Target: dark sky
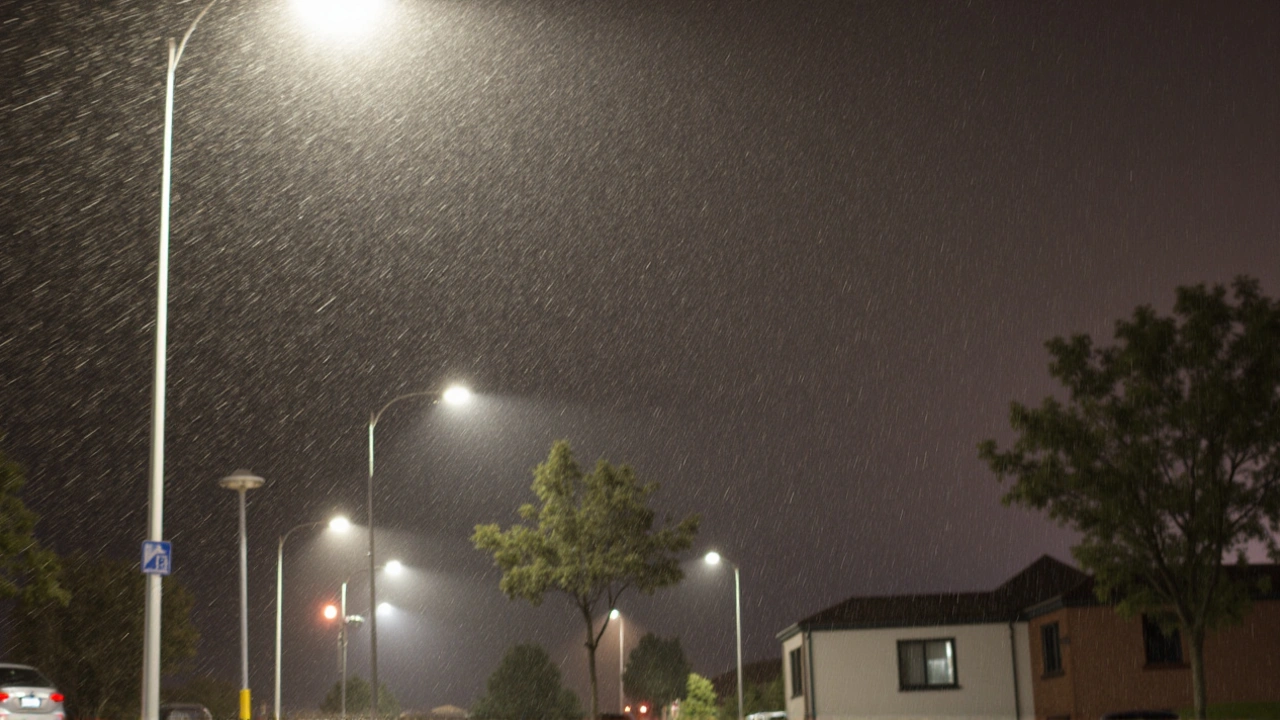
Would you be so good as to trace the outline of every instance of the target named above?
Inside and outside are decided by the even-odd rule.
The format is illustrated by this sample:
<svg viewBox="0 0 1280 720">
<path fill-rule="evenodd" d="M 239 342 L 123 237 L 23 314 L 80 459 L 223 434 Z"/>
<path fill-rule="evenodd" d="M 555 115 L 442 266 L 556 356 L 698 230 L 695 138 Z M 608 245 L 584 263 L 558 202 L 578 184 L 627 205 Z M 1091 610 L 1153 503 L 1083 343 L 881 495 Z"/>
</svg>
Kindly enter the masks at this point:
<svg viewBox="0 0 1280 720">
<path fill-rule="evenodd" d="M 201 669 L 237 681 L 236 500 L 215 481 L 242 466 L 269 479 L 250 499 L 251 667 L 255 704 L 270 703 L 275 543 L 281 531 L 339 510 L 363 517 L 367 414 L 397 394 L 466 380 L 483 397 L 467 410 L 400 404 L 379 424 L 376 508 L 386 553 L 416 568 L 405 583 L 379 586 L 402 610 L 381 624 L 380 673 L 406 706 L 470 705 L 509 644 L 536 640 L 549 648 L 586 701 L 579 619 L 559 596 L 535 608 L 501 596 L 491 561 L 467 542 L 476 522 L 510 523 L 553 439 L 570 439 L 584 464 L 604 456 L 664 485 L 656 503 L 665 514 L 702 513 L 697 554 L 716 547 L 742 566 L 746 660 L 779 656 L 776 631 L 851 594 L 990 588 L 1046 551 L 1066 559 L 1071 536 L 1042 517 L 1007 508 L 974 447 L 984 437 L 1008 439 L 1007 404 L 1051 393 L 1043 341 L 1070 332 L 1109 335 L 1114 321 L 1145 302 L 1167 311 L 1176 286 L 1252 274 L 1280 294 L 1280 4 L 685 0 L 400 0 L 375 34 L 341 41 L 300 31 L 285 0 L 222 0 L 197 30 L 179 71 L 175 136 L 166 524 L 179 578 L 197 594 Z M 198 12 L 198 2 L 0 0 L 0 432 L 4 451 L 26 466 L 41 539 L 60 551 L 83 549 L 133 561 L 144 538 L 165 46 Z M 295 533 L 286 552 L 285 708 L 314 707 L 334 679 L 333 634 L 314 619 L 343 576 L 362 564 L 361 542 Z M 713 675 L 733 667 L 732 578 L 692 560 L 684 584 L 649 598 L 626 597 L 628 645 L 645 630 L 680 637 L 697 671 Z M 604 709 L 616 698 L 616 643 L 601 653 Z M 367 674 L 367 633 L 353 636 L 351 667 Z M 356 581 L 351 609 L 363 612 L 364 584 Z"/>
</svg>

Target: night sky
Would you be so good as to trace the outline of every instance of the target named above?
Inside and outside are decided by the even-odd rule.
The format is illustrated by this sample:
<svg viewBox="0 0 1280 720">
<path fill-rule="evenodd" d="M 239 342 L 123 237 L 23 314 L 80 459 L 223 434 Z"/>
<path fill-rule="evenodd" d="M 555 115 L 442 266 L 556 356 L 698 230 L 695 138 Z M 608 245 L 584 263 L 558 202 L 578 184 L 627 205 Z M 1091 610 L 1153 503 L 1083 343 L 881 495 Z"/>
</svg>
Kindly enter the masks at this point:
<svg viewBox="0 0 1280 720">
<path fill-rule="evenodd" d="M 558 595 L 537 608 L 502 597 L 492 561 L 468 543 L 476 522 L 511 522 L 553 440 L 568 439 L 585 465 L 603 456 L 663 485 L 655 503 L 665 515 L 702 514 L 703 525 L 681 586 L 621 602 L 629 646 L 645 631 L 680 637 L 696 671 L 713 676 L 734 666 L 732 574 L 695 560 L 714 547 L 741 565 L 746 661 L 781 655 L 774 634 L 802 617 L 854 594 L 991 588 L 1045 552 L 1065 559 L 1073 537 L 1041 516 L 1002 507 L 998 482 L 976 457 L 980 439 L 1009 439 L 1008 402 L 1036 402 L 1051 391 L 1044 340 L 1076 331 L 1105 335 L 1140 303 L 1168 311 L 1177 285 L 1256 275 L 1270 296 L 1280 292 L 1280 3 L 888 2 L 749 0 L 396 0 L 377 30 L 363 38 L 328 38 L 303 29 L 285 0 L 223 0 L 201 23 L 181 63 L 176 101 L 165 525 L 179 579 L 196 593 L 200 670 L 238 682 L 236 502 L 216 481 L 241 466 L 269 480 L 249 497 L 251 675 L 255 706 L 271 702 L 276 537 L 290 527 L 341 511 L 363 520 L 368 414 L 397 394 L 466 381 L 481 397 L 464 410 L 406 401 L 378 424 L 379 557 L 402 559 L 414 572 L 378 588 L 399 609 L 380 623 L 380 675 L 406 707 L 469 706 L 511 643 L 542 642 L 587 703 L 581 621 Z M 182 35 L 201 2 L 0 0 L 0 448 L 28 469 L 27 503 L 42 515 L 38 536 L 57 551 L 86 550 L 135 562 L 145 533 L 166 36 Z M 341 580 L 364 563 L 363 537 L 297 531 L 286 546 L 284 708 L 314 708 L 335 680 L 334 632 L 317 619 Z M 603 709 L 616 705 L 617 644 L 613 625 L 600 655 Z M 351 670 L 367 677 L 367 627 L 352 635 Z M 350 609 L 365 612 L 366 581 L 355 579 Z"/>
</svg>

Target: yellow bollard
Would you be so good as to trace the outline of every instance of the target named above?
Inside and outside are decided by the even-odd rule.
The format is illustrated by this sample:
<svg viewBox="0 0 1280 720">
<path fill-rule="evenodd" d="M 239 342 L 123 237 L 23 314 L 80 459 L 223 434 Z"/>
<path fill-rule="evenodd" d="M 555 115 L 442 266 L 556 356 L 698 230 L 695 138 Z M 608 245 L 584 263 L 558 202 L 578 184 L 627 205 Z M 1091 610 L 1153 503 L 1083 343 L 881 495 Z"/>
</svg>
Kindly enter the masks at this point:
<svg viewBox="0 0 1280 720">
<path fill-rule="evenodd" d="M 239 716 L 240 720 L 251 720 L 251 709 L 250 690 L 246 688 L 240 690 L 239 699 Z"/>
</svg>

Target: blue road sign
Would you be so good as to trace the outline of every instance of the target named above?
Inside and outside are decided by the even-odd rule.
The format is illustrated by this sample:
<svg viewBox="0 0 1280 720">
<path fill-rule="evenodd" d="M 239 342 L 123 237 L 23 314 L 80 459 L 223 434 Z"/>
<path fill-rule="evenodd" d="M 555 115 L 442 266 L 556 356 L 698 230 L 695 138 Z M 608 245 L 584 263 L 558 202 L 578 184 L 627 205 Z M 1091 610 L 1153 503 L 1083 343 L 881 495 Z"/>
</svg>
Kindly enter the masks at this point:
<svg viewBox="0 0 1280 720">
<path fill-rule="evenodd" d="M 171 573 L 172 565 L 171 543 L 166 541 L 144 541 L 142 545 L 142 573 L 167 576 Z"/>
</svg>

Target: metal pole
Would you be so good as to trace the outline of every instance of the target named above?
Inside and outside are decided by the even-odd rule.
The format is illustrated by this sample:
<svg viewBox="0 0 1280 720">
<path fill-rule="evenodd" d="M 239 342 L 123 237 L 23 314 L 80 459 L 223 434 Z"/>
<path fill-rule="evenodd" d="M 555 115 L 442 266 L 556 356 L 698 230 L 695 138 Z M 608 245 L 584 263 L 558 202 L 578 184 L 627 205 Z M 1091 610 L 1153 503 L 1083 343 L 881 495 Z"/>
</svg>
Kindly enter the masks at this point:
<svg viewBox="0 0 1280 720">
<path fill-rule="evenodd" d="M 625 699 L 623 679 L 625 658 L 624 651 L 624 628 L 625 626 L 622 615 L 619 613 L 618 619 L 619 623 L 619 714 L 624 713 L 625 703 Z"/>
<path fill-rule="evenodd" d="M 246 490 L 242 488 L 238 490 L 239 500 L 240 562 L 240 594 L 241 616 L 240 620 L 242 681 L 240 695 L 240 720 L 250 720 L 251 712 L 248 666 L 247 551 L 246 524 Z"/>
<path fill-rule="evenodd" d="M 378 699 L 379 693 L 377 655 L 377 612 L 376 589 L 376 567 L 373 495 L 374 467 L 374 437 L 377 415 L 371 414 L 368 430 L 369 470 L 367 488 L 367 503 L 369 548 L 370 598 L 369 613 L 371 644 L 371 697 L 372 717 L 378 718 Z"/>
<path fill-rule="evenodd" d="M 282 623 L 283 549 L 286 535 L 279 537 L 277 564 L 276 609 L 275 647 L 274 690 L 274 720 L 280 720 L 281 708 L 281 681 L 282 647 Z"/>
<path fill-rule="evenodd" d="M 341 720 L 345 720 L 346 714 L 347 668 L 348 621 L 346 597 L 348 584 L 345 580 L 341 586 L 340 599 L 341 627 L 340 631 L 341 663 L 340 716 Z"/>
<path fill-rule="evenodd" d="M 735 592 L 735 609 L 737 652 L 737 674 L 738 716 L 739 720 L 743 720 L 745 710 L 743 702 L 744 694 L 743 682 L 742 637 L 739 568 L 735 563 L 734 568 Z"/>
</svg>

